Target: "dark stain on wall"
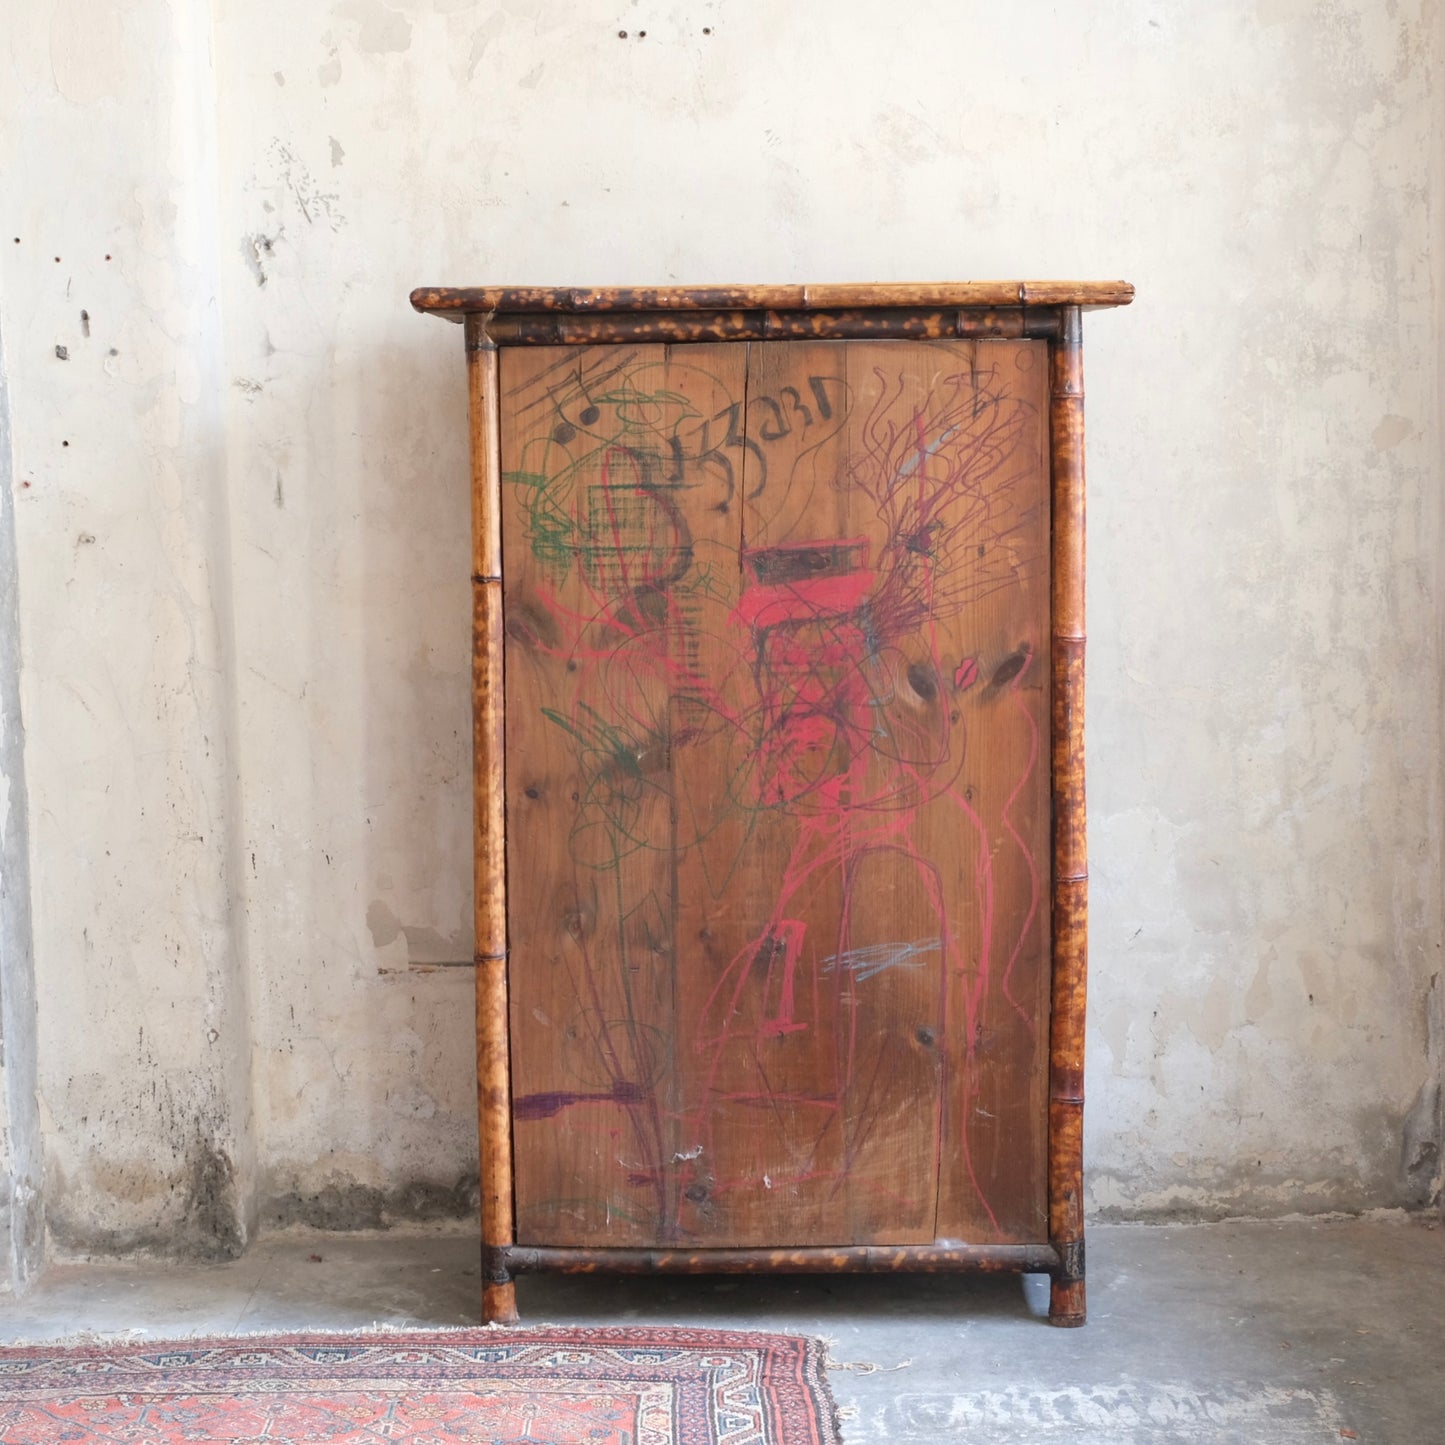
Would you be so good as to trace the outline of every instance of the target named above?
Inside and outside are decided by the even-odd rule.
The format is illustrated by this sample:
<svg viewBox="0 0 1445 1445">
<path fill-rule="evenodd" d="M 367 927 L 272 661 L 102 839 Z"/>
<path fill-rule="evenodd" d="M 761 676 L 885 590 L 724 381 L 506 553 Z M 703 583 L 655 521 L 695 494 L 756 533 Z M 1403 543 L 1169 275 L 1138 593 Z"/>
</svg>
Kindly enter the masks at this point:
<svg viewBox="0 0 1445 1445">
<path fill-rule="evenodd" d="M 386 1189 L 346 1182 L 330 1184 L 316 1191 L 291 1191 L 270 1198 L 261 1211 L 261 1227 L 266 1230 L 298 1225 L 337 1231 L 384 1229 L 402 1223 L 469 1219 L 479 1215 L 479 1184 L 475 1175 L 466 1175 L 452 1184 L 417 1179 Z"/>
<path fill-rule="evenodd" d="M 207 1141 L 198 1139 L 189 1154 L 185 1222 L 179 1243 L 179 1252 L 190 1257 L 210 1259 L 234 1259 L 240 1256 L 248 1242 L 232 1162 L 228 1154 Z"/>
</svg>

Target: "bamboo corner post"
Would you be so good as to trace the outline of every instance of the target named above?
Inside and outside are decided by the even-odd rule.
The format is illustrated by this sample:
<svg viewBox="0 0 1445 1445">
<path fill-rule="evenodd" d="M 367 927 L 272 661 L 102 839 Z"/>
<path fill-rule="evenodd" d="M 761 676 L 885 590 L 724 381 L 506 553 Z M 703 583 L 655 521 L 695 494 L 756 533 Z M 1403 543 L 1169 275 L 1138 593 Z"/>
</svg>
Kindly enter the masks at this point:
<svg viewBox="0 0 1445 1445">
<path fill-rule="evenodd" d="M 504 792 L 504 756 L 498 358 L 483 315 L 469 315 L 465 329 L 473 478 L 472 502 L 474 830 L 477 1039 L 482 1237 L 483 1316 L 486 1323 L 516 1321 L 515 1287 L 504 1257 L 514 1235 L 511 1146 Z"/>
<path fill-rule="evenodd" d="M 1053 970 L 1051 995 L 1049 1133 L 1050 1144 L 1049 1235 L 1060 1261 L 1051 1274 L 1050 1322 L 1063 1327 L 1082 1325 L 1086 1320 L 1083 1201 L 1082 1125 L 1088 905 L 1084 765 L 1084 651 L 1085 500 L 1081 313 L 1077 305 L 1063 308 L 1058 335 L 1050 347 L 1051 457 L 1053 504 L 1052 615 L 1052 751 L 1054 858 Z"/>
<path fill-rule="evenodd" d="M 1083 311 L 1130 304 L 1127 282 L 962 282 L 915 285 L 417 289 L 410 299 L 423 312 L 463 323 L 470 403 L 477 1076 L 483 1321 L 517 1320 L 515 1276 L 528 1273 L 1047 1272 L 1050 1324 L 1086 1322 L 1082 1146 L 1088 871 L 1084 785 L 1085 574 Z M 945 981 L 972 968 L 933 860 L 968 845 L 946 843 L 948 816 L 988 832 L 987 800 L 1008 795 L 997 832 L 1037 855 L 999 877 L 1016 957 L 1036 927 L 1039 979 L 1028 1035 Z M 896 663 L 909 713 L 875 715 L 906 728 L 932 726 L 935 752 L 952 745 L 944 708 L 971 708 L 950 766 L 995 771 L 931 814 L 900 782 L 880 813 L 847 801 L 879 777 L 904 778 L 903 762 L 817 750 L 817 728 L 767 762 L 768 728 L 815 715 L 826 685 L 844 724 L 899 706 L 827 659 L 851 646 L 879 645 Z M 864 1111 L 872 1089 L 820 1076 L 762 1096 L 731 1083 L 747 1047 L 797 1074 L 812 1039 L 893 1039 L 888 1089 L 939 1152 L 933 1198 L 911 1196 Z M 741 893 L 709 911 L 679 879 L 700 846 L 678 832 L 684 803 L 735 804 L 770 765 L 776 820 L 750 852 L 752 892 L 774 890 L 771 921 L 722 945 L 713 930 L 760 903 Z M 983 577 L 984 559 L 1015 553 L 947 518 L 984 515 L 989 507 L 942 512 L 930 488 L 1023 486 L 1046 569 L 1037 602 L 1017 566 Z M 657 859 L 619 864 L 611 886 L 621 902 L 588 904 L 574 882 L 540 874 L 565 868 L 566 829 L 654 828 Z M 831 1198 L 804 1172 L 726 1160 L 782 1159 L 792 1111 L 830 1107 L 837 1119 Z M 989 1087 L 1034 1145 L 984 1169 L 969 1152 L 974 1107 Z M 893 867 L 892 882 L 843 905 L 840 923 L 805 880 Z M 912 898 L 889 935 L 906 941 L 858 946 L 855 913 L 892 894 Z M 812 822 L 798 759 L 826 757 L 841 825 Z M 912 516 L 866 468 L 908 479 L 909 508 L 934 508 L 935 520 L 894 536 L 876 518 Z M 988 461 L 968 462 L 965 412 L 949 409 L 971 395 L 973 425 L 991 406 L 1010 422 L 986 441 Z M 636 702 L 610 717 L 605 702 L 617 691 L 602 663 L 620 647 Z M 881 962 L 940 979 L 935 1007 L 906 983 L 878 982 Z M 556 941 L 539 951 L 538 910 L 566 893 L 572 902 Z M 1012 709 L 1037 708 L 1042 752 L 1006 736 Z M 753 647 L 750 669 L 708 673 L 707 646 Z M 807 498 L 862 487 L 865 505 L 799 512 Z M 728 715 L 728 688 L 773 684 L 773 696 Z M 1035 703 L 1010 690 L 1040 641 Z M 913 618 L 918 596 L 960 597 L 946 617 Z M 1008 815 L 1027 780 L 1036 843 Z M 562 1036 L 567 978 L 593 966 Z M 604 759 L 592 792 L 575 780 L 582 761 Z M 608 931 L 586 940 L 592 910 L 612 908 Z M 788 477 L 835 477 L 831 493 L 810 481 L 796 497 Z M 736 1032 L 748 1010 L 766 1009 L 752 1036 Z M 1000 457 L 1015 456 L 1013 481 L 993 482 Z M 753 740 L 707 752 L 716 732 Z M 952 565 L 953 589 L 934 587 L 932 570 Z M 929 378 L 951 372 L 954 392 L 931 392 Z M 749 859 L 749 828 L 739 823 L 739 859 Z M 954 536 L 953 552 L 933 555 L 934 539 Z M 681 601 L 666 591 L 694 569 Z"/>
</svg>

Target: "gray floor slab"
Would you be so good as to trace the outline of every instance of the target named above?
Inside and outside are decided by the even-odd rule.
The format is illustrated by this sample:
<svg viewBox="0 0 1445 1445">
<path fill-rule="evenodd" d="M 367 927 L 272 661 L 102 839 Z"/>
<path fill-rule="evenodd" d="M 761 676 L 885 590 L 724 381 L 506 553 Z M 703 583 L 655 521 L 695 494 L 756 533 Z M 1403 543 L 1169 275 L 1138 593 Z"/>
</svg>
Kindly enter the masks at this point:
<svg viewBox="0 0 1445 1445">
<path fill-rule="evenodd" d="M 1224 1442 L 1300 1445 L 1355 1439 L 1375 1445 L 1445 1445 L 1445 1231 L 1420 1219 L 1167 1226 L 1094 1226 L 1090 1235 L 1090 1324 L 1065 1332 L 1045 1325 L 1046 1282 L 1018 1278 L 854 1277 L 690 1280 L 534 1277 L 518 1286 L 526 1322 L 661 1323 L 790 1330 L 827 1336 L 840 1369 L 831 1376 L 850 1445 L 985 1441 L 992 1445 L 1215 1445 Z M 55 1264 L 28 1297 L 0 1304 L 0 1341 L 54 1339 L 85 1332 L 147 1338 L 276 1330 L 468 1325 L 477 1322 L 478 1274 L 474 1233 L 450 1231 L 369 1235 L 281 1234 L 262 1239 L 240 1262 L 205 1266 L 142 1261 Z"/>
</svg>

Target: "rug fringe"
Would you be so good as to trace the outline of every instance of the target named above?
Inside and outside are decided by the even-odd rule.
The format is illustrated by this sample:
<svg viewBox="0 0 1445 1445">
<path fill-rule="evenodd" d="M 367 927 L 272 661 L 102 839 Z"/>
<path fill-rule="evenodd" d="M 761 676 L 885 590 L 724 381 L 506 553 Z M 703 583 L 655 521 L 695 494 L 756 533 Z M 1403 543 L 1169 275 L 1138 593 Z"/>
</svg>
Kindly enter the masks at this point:
<svg viewBox="0 0 1445 1445">
<path fill-rule="evenodd" d="M 393 1333 L 464 1334 L 493 1326 L 407 1324 L 378 1321 L 368 1325 L 350 1328 L 326 1327 L 317 1329 L 302 1327 L 238 1330 L 219 1333 L 213 1328 L 154 1336 L 144 1327 L 133 1327 L 123 1330 L 105 1331 L 86 1328 L 70 1330 L 66 1334 L 0 1340 L 0 1349 L 75 1345 L 145 1343 L 187 1343 L 202 1340 L 228 1341 L 266 1338 L 312 1333 L 344 1338 Z"/>
<path fill-rule="evenodd" d="M 152 1344 L 159 1346 L 205 1342 L 222 1344 L 238 1341 L 314 1335 L 340 1339 L 357 1339 L 377 1335 L 451 1335 L 461 1337 L 484 1331 L 512 1335 L 568 1330 L 576 1331 L 673 1330 L 690 1333 L 714 1333 L 731 1337 L 766 1339 L 787 1338 L 802 1341 L 815 1348 L 825 1368 L 834 1368 L 830 1362 L 829 1346 L 837 1342 L 782 1328 L 713 1327 L 696 1324 L 650 1324 L 632 1321 L 625 1325 L 588 1322 L 548 1321 L 506 1325 L 495 1324 L 448 1325 L 413 1322 L 378 1321 L 352 1328 L 303 1326 L 217 1332 L 214 1328 L 154 1335 L 142 1327 L 111 1331 L 76 1329 L 61 1335 L 0 1339 L 0 1352 L 9 1349 L 116 1344 Z"/>
<path fill-rule="evenodd" d="M 885 1366 L 869 1361 L 839 1361 L 834 1352 L 840 1341 L 833 1337 L 819 1337 L 818 1343 L 823 1347 L 823 1364 L 825 1369 L 831 1372 L 851 1372 L 863 1374 L 888 1373 L 910 1368 L 914 1363 L 912 1359 L 906 1359 L 893 1366 Z"/>
</svg>

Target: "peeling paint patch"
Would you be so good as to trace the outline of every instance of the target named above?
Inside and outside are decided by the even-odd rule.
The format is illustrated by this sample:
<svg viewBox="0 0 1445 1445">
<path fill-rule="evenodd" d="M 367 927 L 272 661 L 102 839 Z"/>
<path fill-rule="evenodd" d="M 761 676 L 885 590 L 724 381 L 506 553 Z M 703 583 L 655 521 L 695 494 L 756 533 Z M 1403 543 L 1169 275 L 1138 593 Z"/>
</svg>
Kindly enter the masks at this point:
<svg viewBox="0 0 1445 1445">
<path fill-rule="evenodd" d="M 434 927 L 402 924 L 383 900 L 375 900 L 367 910 L 367 924 L 375 947 L 382 949 L 394 943 L 398 937 L 404 937 L 407 945 L 409 963 L 448 963 L 465 959 L 469 965 L 473 949 L 464 934 L 444 935 Z"/>
<path fill-rule="evenodd" d="M 382 900 L 376 900 L 369 906 L 367 914 L 367 923 L 374 947 L 383 948 L 394 942 L 400 932 L 400 924 L 391 910 Z"/>
<path fill-rule="evenodd" d="M 265 287 L 268 277 L 265 261 L 272 256 L 275 242 L 279 238 L 279 234 L 274 237 L 258 234 L 243 236 L 241 243 L 241 253 L 258 286 Z"/>
<path fill-rule="evenodd" d="M 343 4 L 337 6 L 334 13 L 356 22 L 358 28 L 356 47 L 361 53 L 380 54 L 404 52 L 411 46 L 412 24 L 404 15 L 390 9 L 378 0 L 344 0 Z"/>
<path fill-rule="evenodd" d="M 49 60 L 51 74 L 56 90 L 75 106 L 88 107 L 109 98 L 126 94 L 128 85 L 134 83 L 135 48 L 127 35 L 125 6 L 96 5 L 85 0 L 62 0 L 50 8 Z"/>
<path fill-rule="evenodd" d="M 493 13 L 473 33 L 465 74 L 466 80 L 471 80 L 490 43 L 504 31 L 506 24 L 506 17 L 500 13 Z"/>
<path fill-rule="evenodd" d="M 1377 451 L 1388 451 L 1409 438 L 1415 429 L 1412 423 L 1404 416 L 1389 414 L 1382 418 L 1372 434 L 1372 441 Z"/>
<path fill-rule="evenodd" d="M 325 223 L 334 231 L 339 230 L 346 218 L 339 212 L 337 193 L 321 189 L 305 164 L 287 144 L 277 140 L 272 142 L 269 151 L 280 186 L 288 192 L 308 224 Z"/>
</svg>

